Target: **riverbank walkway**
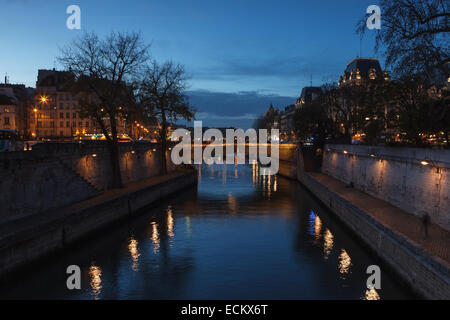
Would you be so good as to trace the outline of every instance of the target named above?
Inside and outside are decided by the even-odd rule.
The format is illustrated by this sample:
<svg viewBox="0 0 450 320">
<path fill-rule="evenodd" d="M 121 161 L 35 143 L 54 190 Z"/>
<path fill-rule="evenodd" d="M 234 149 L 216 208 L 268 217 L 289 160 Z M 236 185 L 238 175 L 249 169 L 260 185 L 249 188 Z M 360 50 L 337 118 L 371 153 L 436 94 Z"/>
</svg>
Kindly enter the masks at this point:
<svg viewBox="0 0 450 320">
<path fill-rule="evenodd" d="M 421 219 L 394 206 L 385 201 L 376 198 L 353 188 L 346 187 L 346 184 L 330 176 L 320 173 L 307 172 L 310 176 L 333 192 L 368 214 L 373 218 L 393 231 L 401 235 L 421 248 L 431 256 L 436 257 L 444 262 L 448 266 L 450 266 L 450 232 L 434 224 L 428 224 L 428 237 L 425 239 L 424 227 Z"/>
</svg>

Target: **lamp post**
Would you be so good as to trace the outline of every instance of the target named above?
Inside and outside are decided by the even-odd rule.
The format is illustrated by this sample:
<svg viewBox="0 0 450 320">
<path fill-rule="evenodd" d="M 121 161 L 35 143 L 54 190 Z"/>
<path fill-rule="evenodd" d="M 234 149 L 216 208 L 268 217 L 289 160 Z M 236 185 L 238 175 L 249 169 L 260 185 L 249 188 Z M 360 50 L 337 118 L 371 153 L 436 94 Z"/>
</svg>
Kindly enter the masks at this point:
<svg viewBox="0 0 450 320">
<path fill-rule="evenodd" d="M 37 121 L 37 111 L 38 111 L 36 107 L 33 109 L 35 116 L 35 136 L 36 140 L 38 138 L 38 134 Z"/>
<path fill-rule="evenodd" d="M 37 111 L 38 113 L 37 105 L 33 110 L 35 114 L 35 122 L 36 139 L 37 139 L 39 134 L 37 116 Z M 41 96 L 39 100 L 40 103 L 46 104 L 48 100 L 46 96 Z"/>
</svg>

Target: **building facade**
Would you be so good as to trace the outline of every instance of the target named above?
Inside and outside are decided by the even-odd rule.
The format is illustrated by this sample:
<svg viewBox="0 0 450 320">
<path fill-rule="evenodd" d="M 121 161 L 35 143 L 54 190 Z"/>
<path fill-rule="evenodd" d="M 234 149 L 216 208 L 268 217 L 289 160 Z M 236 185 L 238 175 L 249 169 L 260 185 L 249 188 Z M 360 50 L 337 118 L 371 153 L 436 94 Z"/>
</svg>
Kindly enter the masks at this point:
<svg viewBox="0 0 450 320">
<path fill-rule="evenodd" d="M 5 130 L 11 130 L 18 131 L 17 120 L 17 106 L 18 102 L 13 92 L 12 88 L 0 88 L 0 129 Z"/>
<path fill-rule="evenodd" d="M 14 118 L 14 129 L 10 130 L 16 130 L 19 134 L 25 138 L 29 138 L 31 134 L 29 124 L 29 115 L 31 111 L 34 93 L 34 89 L 21 84 L 9 84 L 5 78 L 5 83 L 0 84 L 0 95 L 5 96 L 1 99 L 2 106 L 1 108 L 2 118 L 6 117 L 8 120 L 2 120 L 1 126 L 9 127 L 12 126 L 4 123 Z M 7 105 L 9 100 L 12 104 Z"/>
<path fill-rule="evenodd" d="M 78 100 L 76 96 L 72 94 L 67 86 L 67 83 L 73 75 L 69 72 L 65 71 L 58 71 L 54 70 L 38 70 L 38 78 L 36 84 L 36 93 L 34 99 L 34 104 L 30 119 L 30 126 L 33 137 L 40 139 L 69 140 L 85 137 L 97 137 L 103 133 L 97 122 L 93 119 L 81 117 L 78 111 Z M 131 126 L 128 130 L 125 120 L 117 120 L 118 135 L 127 134 L 131 133 Z"/>
</svg>

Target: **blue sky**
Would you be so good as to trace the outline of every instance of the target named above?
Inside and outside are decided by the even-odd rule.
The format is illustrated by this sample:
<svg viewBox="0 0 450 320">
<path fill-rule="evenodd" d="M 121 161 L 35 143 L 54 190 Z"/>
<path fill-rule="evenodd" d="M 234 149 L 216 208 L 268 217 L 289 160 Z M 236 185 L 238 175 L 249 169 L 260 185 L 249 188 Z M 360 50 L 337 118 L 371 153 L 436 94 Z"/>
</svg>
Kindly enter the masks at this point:
<svg viewBox="0 0 450 320">
<path fill-rule="evenodd" d="M 246 127 L 252 124 L 254 116 L 264 112 L 270 102 L 281 108 L 294 101 L 303 87 L 309 85 L 312 74 L 314 85 L 320 85 L 325 81 L 336 80 L 343 71 L 347 63 L 360 53 L 360 37 L 355 32 L 355 24 L 365 13 L 367 7 L 378 2 L 373 0 L 316 1 L 306 0 L 285 1 L 281 0 L 230 0 L 226 1 L 210 0 L 139 0 L 118 1 L 90 0 L 0 0 L 0 26 L 2 48 L 0 52 L 0 78 L 7 72 L 11 82 L 34 86 L 38 69 L 59 67 L 55 60 L 61 47 L 69 43 L 81 31 L 66 29 L 66 8 L 74 3 L 80 6 L 82 17 L 82 31 L 93 31 L 103 36 L 111 31 L 140 31 L 145 40 L 152 43 L 151 52 L 153 57 L 161 62 L 168 59 L 184 64 L 191 77 L 190 94 L 201 119 L 209 126 L 229 125 Z M 363 39 L 362 56 L 373 57 L 374 31 L 369 31 Z"/>
</svg>

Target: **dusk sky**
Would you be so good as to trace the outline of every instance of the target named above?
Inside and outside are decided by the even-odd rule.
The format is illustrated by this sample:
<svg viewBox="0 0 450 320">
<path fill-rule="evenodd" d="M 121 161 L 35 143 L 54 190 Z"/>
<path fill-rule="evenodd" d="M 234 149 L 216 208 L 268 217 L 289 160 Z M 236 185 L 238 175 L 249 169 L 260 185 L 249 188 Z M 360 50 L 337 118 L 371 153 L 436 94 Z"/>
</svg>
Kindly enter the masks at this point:
<svg viewBox="0 0 450 320">
<path fill-rule="evenodd" d="M 190 100 L 198 111 L 196 119 L 203 120 L 205 126 L 232 126 L 245 128 L 251 126 L 256 116 L 262 114 L 271 102 L 280 109 L 295 102 L 302 88 L 309 85 L 312 74 L 313 85 L 320 85 L 325 81 L 337 81 L 349 61 L 360 54 L 360 38 L 355 32 L 355 24 L 365 13 L 367 7 L 378 2 L 373 0 L 354 0 L 336 1 L 326 0 L 264 1 L 242 0 L 238 1 L 198 0 L 140 0 L 117 1 L 91 0 L 78 1 L 52 0 L 0 0 L 0 23 L 2 46 L 0 53 L 0 71 L 1 79 L 7 73 L 11 83 L 23 83 L 29 86 L 35 86 L 38 69 L 60 68 L 56 61 L 60 49 L 83 31 L 93 31 L 103 36 L 111 31 L 140 31 L 145 40 L 152 43 L 151 51 L 152 57 L 159 61 L 170 60 L 183 64 L 191 77 Z M 80 5 L 82 18 L 81 31 L 66 29 L 66 8 L 73 4 Z M 373 57 L 374 31 L 369 31 L 363 39 L 362 57 Z"/>
</svg>

